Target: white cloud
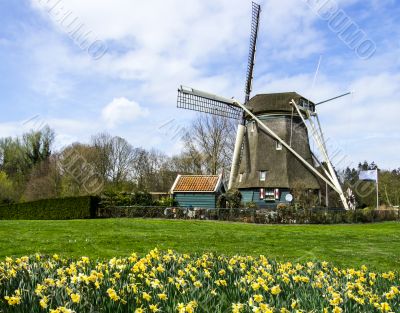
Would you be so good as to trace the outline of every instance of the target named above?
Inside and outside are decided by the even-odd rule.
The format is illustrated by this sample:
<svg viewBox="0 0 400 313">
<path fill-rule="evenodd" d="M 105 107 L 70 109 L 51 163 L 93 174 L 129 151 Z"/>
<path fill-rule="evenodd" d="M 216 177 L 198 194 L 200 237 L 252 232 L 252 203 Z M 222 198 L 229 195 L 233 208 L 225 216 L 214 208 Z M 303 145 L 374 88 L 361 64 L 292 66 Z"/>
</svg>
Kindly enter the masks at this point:
<svg viewBox="0 0 400 313">
<path fill-rule="evenodd" d="M 124 0 L 112 1 L 108 0 L 90 1 L 69 0 L 61 2 L 64 9 L 70 11 L 84 23 L 86 28 L 92 30 L 102 39 L 109 43 L 109 52 L 88 69 L 103 76 L 114 79 L 133 80 L 142 82 L 136 86 L 136 94 L 160 105 L 170 106 L 175 100 L 176 87 L 182 83 L 198 87 L 211 86 L 210 92 L 242 97 L 245 71 L 243 67 L 247 59 L 251 14 L 251 1 L 233 0 L 170 0 L 132 1 Z M 290 9 L 293 5 L 293 0 L 272 0 L 263 5 L 262 20 L 260 32 L 260 48 L 258 52 L 258 60 L 304 58 L 322 49 L 324 44 L 322 36 L 312 25 L 317 18 L 303 1 L 296 2 L 296 10 Z M 214 69 L 215 65 L 225 61 L 228 57 L 234 60 L 229 66 Z M 45 6 L 37 5 L 38 0 L 31 0 L 35 9 L 44 10 Z M 123 48 L 114 50 L 114 44 Z M 48 17 L 54 24 L 58 28 L 57 22 Z M 82 71 L 87 70 L 83 64 Z M 263 66 L 260 61 L 257 66 Z"/>
<path fill-rule="evenodd" d="M 118 135 L 128 138 L 134 144 L 161 147 L 157 136 L 144 140 L 131 137 L 133 133 L 144 132 L 143 137 L 150 136 L 151 130 L 128 122 L 142 117 L 151 124 L 147 110 L 140 107 L 144 100 L 154 116 L 175 115 L 176 88 L 180 83 L 227 96 L 242 97 L 247 56 L 251 1 L 235 0 L 152 0 L 146 1 L 112 0 L 64 0 L 62 4 L 109 45 L 109 52 L 100 60 L 94 61 L 82 51 L 55 25 L 58 38 L 34 35 L 35 40 L 25 43 L 36 62 L 33 87 L 47 97 L 70 99 L 70 93 L 79 88 L 86 79 L 96 86 L 98 80 L 111 88 L 84 103 L 72 102 L 84 112 L 87 107 L 88 114 L 99 113 L 99 103 L 105 103 L 115 95 L 125 95 L 118 101 L 126 104 L 107 105 L 101 113 L 103 123 L 90 123 L 93 127 L 82 131 L 95 133 L 107 124 Z M 400 80 L 398 75 L 400 63 L 398 42 L 391 36 L 387 37 L 381 28 L 365 29 L 377 42 L 377 54 L 368 61 L 359 60 L 329 29 L 302 0 L 269 0 L 262 3 L 262 18 L 256 64 L 253 96 L 257 93 L 287 91 L 296 91 L 316 101 L 321 100 L 355 89 L 356 95 L 322 105 L 319 110 L 326 135 L 342 144 L 352 159 L 375 159 L 378 163 L 392 164 L 399 159 L 393 154 L 384 153 L 387 144 L 381 140 L 372 140 L 373 135 L 380 138 L 400 131 L 396 118 L 400 112 L 396 102 L 400 95 Z M 315 88 L 311 88 L 315 68 L 320 54 L 324 55 Z M 343 9 L 356 4 L 360 0 L 343 0 L 337 1 Z M 73 138 L 81 139 L 72 127 L 65 127 L 65 134 L 73 134 Z M 349 7 L 352 18 L 358 21 L 360 17 L 356 11 Z M 391 25 L 386 18 L 386 28 L 399 29 L 396 25 Z M 123 91 L 119 90 L 121 82 L 130 86 Z M 177 118 L 191 115 L 183 112 Z M 134 98 L 138 103 L 127 100 Z M 364 20 L 366 27 L 370 20 Z"/>
<path fill-rule="evenodd" d="M 400 74 L 388 72 L 380 72 L 376 75 L 363 75 L 342 81 L 338 78 L 327 77 L 323 72 L 319 74 L 315 87 L 312 89 L 313 72 L 298 75 L 276 76 L 271 74 L 262 76 L 256 81 L 255 93 L 295 91 L 317 102 L 330 98 L 348 91 L 354 91 L 354 94 L 337 100 L 320 105 L 317 109 L 325 136 L 330 142 L 328 148 L 332 154 L 340 150 L 340 157 L 336 157 L 336 161 L 341 161 L 343 156 L 347 160 L 338 166 L 356 165 L 360 160 L 376 161 L 380 166 L 392 168 L 398 167 L 398 156 L 400 152 L 400 125 L 397 120 L 400 113 L 398 97 L 400 93 Z"/>
<path fill-rule="evenodd" d="M 116 126 L 127 122 L 131 122 L 141 117 L 146 117 L 149 113 L 148 109 L 141 107 L 137 102 L 128 100 L 124 97 L 119 97 L 121 98 L 116 98 L 102 109 L 102 117 L 109 127 L 112 128 Z"/>
<path fill-rule="evenodd" d="M 21 132 L 20 131 L 22 124 L 23 123 L 13 122 L 3 122 L 5 123 L 0 123 L 0 131 L 1 137 L 13 137 L 20 134 Z"/>
</svg>

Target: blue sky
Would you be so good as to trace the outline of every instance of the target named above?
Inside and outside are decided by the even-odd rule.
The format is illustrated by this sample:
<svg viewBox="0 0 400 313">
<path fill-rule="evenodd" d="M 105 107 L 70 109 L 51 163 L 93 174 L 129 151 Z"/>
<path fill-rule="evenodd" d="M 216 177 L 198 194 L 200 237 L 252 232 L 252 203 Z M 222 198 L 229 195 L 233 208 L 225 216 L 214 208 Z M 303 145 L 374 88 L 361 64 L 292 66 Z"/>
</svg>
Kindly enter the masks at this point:
<svg viewBox="0 0 400 313">
<path fill-rule="evenodd" d="M 125 138 L 135 146 L 159 149 L 171 155 L 179 152 L 182 146 L 176 135 L 179 129 L 186 126 L 196 114 L 176 109 L 176 90 L 180 83 L 229 97 L 234 96 L 242 100 L 247 60 L 251 6 L 251 0 L 152 0 L 148 1 L 108 0 L 32 0 L 12 1 L 0 0 L 0 110 L 0 136 L 16 136 L 45 122 L 56 130 L 58 149 L 74 141 L 89 141 L 91 135 L 100 132 L 108 132 Z M 394 168 L 400 167 L 400 106 L 400 3 L 388 0 L 330 0 L 260 0 L 263 9 L 256 63 L 253 95 L 268 92 L 296 91 L 313 100 L 318 101 L 352 90 L 354 95 L 318 107 L 325 136 L 329 139 L 331 152 L 340 151 L 340 168 L 363 160 L 376 161 L 381 167 Z M 363 58 L 338 37 L 333 18 L 339 10 L 349 18 L 349 22 L 364 32 L 365 38 L 374 44 L 376 51 L 367 59 Z M 107 50 L 97 58 L 88 53 L 87 44 L 96 43 Z M 80 44 L 69 33 L 80 25 L 77 35 L 89 34 L 86 44 Z M 320 8 L 325 1 L 333 8 L 329 19 L 328 7 Z M 320 67 L 314 83 L 314 78 L 320 57 Z M 317 12 L 324 13 L 323 18 Z"/>
</svg>

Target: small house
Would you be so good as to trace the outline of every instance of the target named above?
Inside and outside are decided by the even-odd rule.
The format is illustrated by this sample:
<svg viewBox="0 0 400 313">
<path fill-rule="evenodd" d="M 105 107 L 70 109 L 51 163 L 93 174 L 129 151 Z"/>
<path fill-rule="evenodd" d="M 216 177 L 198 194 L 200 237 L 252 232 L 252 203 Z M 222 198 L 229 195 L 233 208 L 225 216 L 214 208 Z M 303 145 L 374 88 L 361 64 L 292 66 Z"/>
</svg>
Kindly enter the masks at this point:
<svg viewBox="0 0 400 313">
<path fill-rule="evenodd" d="M 216 208 L 218 197 L 225 192 L 225 186 L 223 182 L 222 175 L 178 175 L 171 189 L 171 194 L 178 204 L 179 207 L 208 208 Z"/>
</svg>

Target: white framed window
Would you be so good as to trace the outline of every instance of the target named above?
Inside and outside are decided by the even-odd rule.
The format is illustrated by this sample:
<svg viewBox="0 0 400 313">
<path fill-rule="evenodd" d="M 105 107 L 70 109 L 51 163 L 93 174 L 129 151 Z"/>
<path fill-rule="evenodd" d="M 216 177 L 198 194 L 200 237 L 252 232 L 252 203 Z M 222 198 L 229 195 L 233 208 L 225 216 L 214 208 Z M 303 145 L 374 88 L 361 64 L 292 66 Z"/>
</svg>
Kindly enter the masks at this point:
<svg viewBox="0 0 400 313">
<path fill-rule="evenodd" d="M 275 194 L 273 189 L 266 189 L 265 194 L 264 200 L 265 199 L 267 201 L 275 201 Z"/>
<path fill-rule="evenodd" d="M 277 141 L 276 142 L 276 150 L 282 150 L 282 146 L 281 142 Z"/>
<path fill-rule="evenodd" d="M 260 181 L 264 181 L 266 180 L 267 172 L 268 171 L 263 170 L 261 171 L 259 171 L 259 179 Z"/>
<path fill-rule="evenodd" d="M 256 124 L 256 122 L 254 121 L 252 122 L 251 123 L 251 131 L 252 133 L 255 132 Z"/>
</svg>

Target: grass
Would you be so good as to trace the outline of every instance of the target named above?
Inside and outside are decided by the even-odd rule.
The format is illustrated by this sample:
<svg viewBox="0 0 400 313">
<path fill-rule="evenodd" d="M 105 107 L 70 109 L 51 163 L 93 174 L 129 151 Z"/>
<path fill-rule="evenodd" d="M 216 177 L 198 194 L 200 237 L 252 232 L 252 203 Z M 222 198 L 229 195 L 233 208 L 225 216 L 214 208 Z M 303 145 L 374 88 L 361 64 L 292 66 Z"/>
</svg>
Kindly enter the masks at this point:
<svg viewBox="0 0 400 313">
<path fill-rule="evenodd" d="M 0 257 L 29 255 L 39 252 L 46 254 L 56 253 L 69 257 L 79 257 L 83 255 L 93 258 L 111 258 L 115 256 L 128 256 L 131 252 L 144 253 L 155 247 L 189 253 L 216 252 L 229 255 L 238 254 L 255 256 L 262 254 L 279 261 L 302 261 L 315 259 L 328 261 L 343 267 L 358 267 L 364 263 L 373 269 L 382 271 L 400 268 L 400 223 L 392 222 L 373 224 L 341 225 L 262 225 L 205 221 L 180 221 L 149 219 L 99 219 L 95 220 L 45 221 L 0 221 Z"/>
</svg>

